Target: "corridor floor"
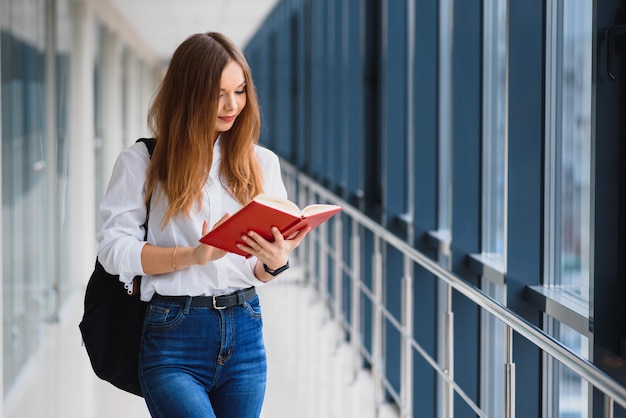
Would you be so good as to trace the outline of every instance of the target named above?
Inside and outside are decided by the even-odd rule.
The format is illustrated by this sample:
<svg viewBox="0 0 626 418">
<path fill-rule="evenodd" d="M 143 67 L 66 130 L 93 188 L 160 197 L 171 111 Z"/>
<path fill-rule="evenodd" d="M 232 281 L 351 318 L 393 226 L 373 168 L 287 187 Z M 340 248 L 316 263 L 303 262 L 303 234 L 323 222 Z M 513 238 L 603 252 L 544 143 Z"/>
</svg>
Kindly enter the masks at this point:
<svg viewBox="0 0 626 418">
<path fill-rule="evenodd" d="M 374 389 L 368 373 L 361 371 L 355 374 L 352 370 L 353 357 L 347 345 L 341 342 L 338 330 L 312 290 L 303 287 L 296 281 L 300 273 L 297 268 L 293 268 L 273 284 L 262 287 L 259 291 L 264 317 L 264 324 L 268 361 L 268 383 L 262 418 L 339 418 L 352 417 L 367 418 L 375 416 Z M 4 417 L 9 418 L 94 418 L 149 417 L 143 399 L 123 392 L 100 380 L 93 374 L 77 326 L 82 314 L 82 291 L 77 293 L 66 305 L 58 323 L 51 325 L 46 332 L 43 344 L 4 401 Z M 396 415 L 385 406 L 379 412 L 379 416 L 390 417 Z"/>
</svg>

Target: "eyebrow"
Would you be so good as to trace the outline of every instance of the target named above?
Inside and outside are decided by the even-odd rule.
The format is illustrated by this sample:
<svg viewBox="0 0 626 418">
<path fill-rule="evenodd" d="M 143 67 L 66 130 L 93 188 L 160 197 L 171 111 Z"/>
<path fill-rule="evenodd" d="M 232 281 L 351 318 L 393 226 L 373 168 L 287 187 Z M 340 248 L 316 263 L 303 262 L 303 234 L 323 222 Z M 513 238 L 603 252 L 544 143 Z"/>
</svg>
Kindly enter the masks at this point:
<svg viewBox="0 0 626 418">
<path fill-rule="evenodd" d="M 246 86 L 246 81 L 242 82 L 239 86 L 238 85 L 236 89 L 239 89 Z M 220 88 L 220 91 L 224 91 L 226 89 Z"/>
</svg>

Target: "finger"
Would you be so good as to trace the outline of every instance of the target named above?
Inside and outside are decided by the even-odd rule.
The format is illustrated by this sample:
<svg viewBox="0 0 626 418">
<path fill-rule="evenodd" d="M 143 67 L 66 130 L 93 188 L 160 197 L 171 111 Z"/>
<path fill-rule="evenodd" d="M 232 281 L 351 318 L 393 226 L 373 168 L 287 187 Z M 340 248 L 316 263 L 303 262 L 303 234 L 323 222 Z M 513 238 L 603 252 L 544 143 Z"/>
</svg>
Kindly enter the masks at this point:
<svg viewBox="0 0 626 418">
<path fill-rule="evenodd" d="M 228 219 L 229 219 L 231 215 L 228 213 L 227 213 L 213 226 L 213 230 L 214 229 L 222 224 Z"/>
<path fill-rule="evenodd" d="M 242 235 L 241 237 L 242 241 L 244 241 L 247 246 L 245 250 L 249 252 L 254 255 L 258 254 L 263 248 L 263 244 L 258 242 L 258 239 L 263 239 L 262 237 L 258 236 L 258 233 L 253 236 L 249 233 L 248 235 Z M 255 236 L 256 236 L 257 239 L 255 239 Z"/>
<path fill-rule="evenodd" d="M 209 231 L 208 222 L 207 220 L 204 220 L 202 227 L 202 236 L 206 235 Z"/>
<path fill-rule="evenodd" d="M 277 227 L 272 227 L 271 231 L 273 236 L 274 240 L 275 243 L 282 244 L 282 241 L 284 241 L 284 238 Z"/>
<path fill-rule="evenodd" d="M 303 228 L 297 232 L 297 234 L 290 239 L 290 241 L 294 241 L 297 247 L 305 237 L 311 230 L 310 226 L 306 226 L 308 227 Z"/>
<path fill-rule="evenodd" d="M 237 247 L 241 250 L 248 253 L 249 254 L 254 256 L 258 256 L 259 253 L 263 251 L 262 250 L 258 250 L 252 247 L 242 244 L 237 244 Z"/>
<path fill-rule="evenodd" d="M 261 247 L 266 247 L 264 246 L 270 245 L 270 241 L 266 240 L 264 237 L 257 233 L 253 231 L 249 231 L 246 237 L 250 240 L 248 242 L 256 244 Z"/>
</svg>

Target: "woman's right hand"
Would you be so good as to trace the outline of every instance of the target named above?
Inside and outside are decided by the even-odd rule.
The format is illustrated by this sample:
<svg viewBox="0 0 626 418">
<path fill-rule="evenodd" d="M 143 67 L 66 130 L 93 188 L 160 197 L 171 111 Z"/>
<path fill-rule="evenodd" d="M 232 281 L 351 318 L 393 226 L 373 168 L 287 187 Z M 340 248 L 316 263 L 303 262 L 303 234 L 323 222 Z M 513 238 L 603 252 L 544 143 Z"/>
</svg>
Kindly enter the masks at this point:
<svg viewBox="0 0 626 418">
<path fill-rule="evenodd" d="M 227 251 L 202 243 L 193 249 L 194 256 L 194 260 L 196 260 L 196 264 L 203 265 L 210 261 L 216 260 L 221 258 L 227 254 Z M 214 229 L 230 218 L 230 214 L 226 213 L 214 226 L 213 229 Z M 202 235 L 200 236 L 204 236 L 209 232 L 208 221 L 204 220 L 202 228 Z"/>
</svg>

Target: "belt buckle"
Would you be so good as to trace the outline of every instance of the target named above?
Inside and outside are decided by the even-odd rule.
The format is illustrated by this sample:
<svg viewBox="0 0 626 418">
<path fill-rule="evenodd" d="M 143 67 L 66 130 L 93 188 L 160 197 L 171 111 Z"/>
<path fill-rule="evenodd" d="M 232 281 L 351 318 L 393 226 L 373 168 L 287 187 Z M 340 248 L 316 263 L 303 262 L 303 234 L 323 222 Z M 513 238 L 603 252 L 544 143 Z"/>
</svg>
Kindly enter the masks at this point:
<svg viewBox="0 0 626 418">
<path fill-rule="evenodd" d="M 216 305 L 217 299 L 217 298 L 222 295 L 214 295 L 213 297 L 212 295 L 212 300 L 213 308 L 216 310 L 222 310 L 227 308 L 225 307 L 220 307 Z"/>
</svg>

